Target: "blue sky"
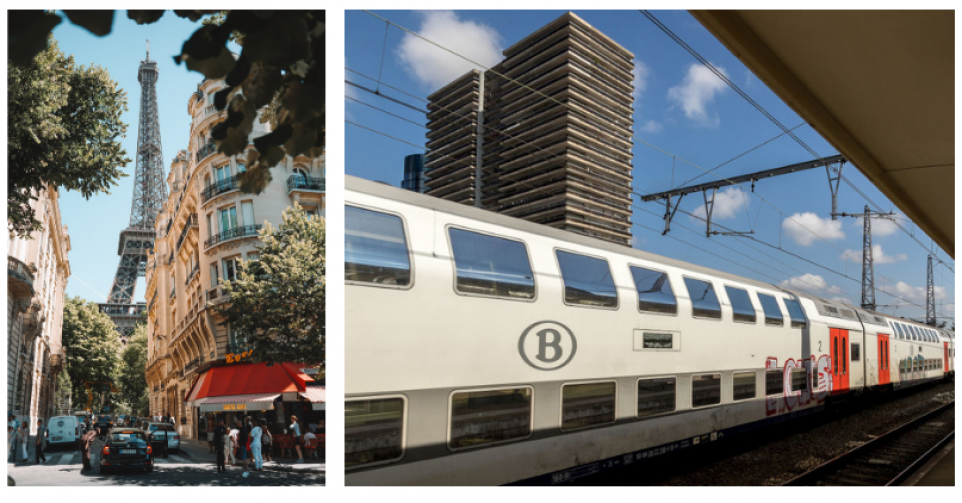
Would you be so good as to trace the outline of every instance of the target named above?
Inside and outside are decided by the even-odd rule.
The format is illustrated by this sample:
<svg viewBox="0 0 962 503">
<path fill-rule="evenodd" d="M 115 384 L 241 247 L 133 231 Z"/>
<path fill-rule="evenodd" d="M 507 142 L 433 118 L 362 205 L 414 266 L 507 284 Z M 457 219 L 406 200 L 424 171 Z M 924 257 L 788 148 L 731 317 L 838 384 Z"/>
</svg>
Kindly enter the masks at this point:
<svg viewBox="0 0 962 503">
<path fill-rule="evenodd" d="M 759 147 L 783 132 L 637 11 L 575 11 L 578 15 L 636 55 L 634 174 L 634 190 L 645 193 L 667 190 L 745 153 L 716 171 L 720 176 L 734 176 L 814 159 L 810 153 L 785 135 Z M 831 197 L 824 168 L 758 182 L 754 192 L 730 188 L 716 195 L 714 222 L 738 231 L 755 230 L 754 237 L 810 260 L 813 264 L 743 238 L 719 236 L 704 238 L 705 223 L 678 213 L 669 236 L 662 236 L 664 205 L 635 201 L 632 234 L 637 248 L 773 283 L 781 283 L 825 297 L 844 299 L 858 306 L 860 297 L 862 222 L 852 218 L 830 219 Z M 385 30 L 385 22 L 359 10 L 345 12 L 346 79 L 372 89 L 379 85 L 374 80 L 381 74 L 381 93 L 422 108 L 427 95 L 471 68 L 471 64 L 394 27 Z M 488 67 L 498 62 L 502 50 L 559 16 L 565 11 L 379 11 L 375 13 Z M 893 224 L 874 219 L 876 297 L 881 311 L 908 317 L 924 317 L 926 250 Z M 802 125 L 794 132 L 822 157 L 838 153 L 760 81 L 686 11 L 655 11 L 654 15 L 788 128 Z M 400 186 L 404 156 L 424 151 L 346 123 L 346 173 Z M 424 114 L 346 85 L 345 119 L 419 146 L 425 144 Z M 937 315 L 954 317 L 954 273 L 937 264 L 935 271 Z M 854 166 L 846 164 L 842 174 L 883 209 L 896 209 Z M 839 191 L 839 212 L 861 212 L 867 201 L 843 182 Z M 954 269 L 954 262 L 912 223 L 899 214 L 901 224 Z M 680 208 L 692 212 L 704 212 L 700 193 L 685 197 Z M 357 103 L 352 98 L 404 117 L 405 121 Z M 693 184 L 718 179 L 706 174 Z M 383 85 L 390 85 L 414 96 L 409 96 Z M 885 294 L 882 290 L 898 295 L 902 301 Z"/>
<path fill-rule="evenodd" d="M 68 55 L 73 54 L 77 64 L 96 65 L 106 69 L 112 78 L 127 94 L 127 110 L 121 118 L 128 126 L 126 137 L 120 142 L 132 161 L 122 170 L 128 174 L 109 194 L 99 194 L 86 201 L 78 192 L 61 191 L 61 211 L 63 223 L 69 227 L 72 248 L 69 255 L 72 275 L 69 279 L 66 291 L 69 296 L 77 295 L 92 301 L 103 302 L 109 293 L 120 257 L 116 254 L 120 232 L 129 225 L 137 142 L 141 87 L 137 80 L 138 67 L 146 54 L 146 40 L 150 39 L 150 59 L 158 62 L 159 74 L 157 92 L 165 175 L 178 150 L 188 148 L 190 117 L 187 111 L 187 101 L 203 78 L 202 74 L 188 71 L 185 66 L 174 64 L 173 56 L 180 55 L 182 45 L 201 24 L 177 17 L 169 10 L 157 23 L 140 26 L 127 18 L 125 11 L 117 11 L 115 15 L 112 33 L 104 37 L 98 37 L 64 19 L 52 32 L 61 50 Z M 136 301 L 144 301 L 145 282 L 142 277 L 137 285 Z"/>
</svg>

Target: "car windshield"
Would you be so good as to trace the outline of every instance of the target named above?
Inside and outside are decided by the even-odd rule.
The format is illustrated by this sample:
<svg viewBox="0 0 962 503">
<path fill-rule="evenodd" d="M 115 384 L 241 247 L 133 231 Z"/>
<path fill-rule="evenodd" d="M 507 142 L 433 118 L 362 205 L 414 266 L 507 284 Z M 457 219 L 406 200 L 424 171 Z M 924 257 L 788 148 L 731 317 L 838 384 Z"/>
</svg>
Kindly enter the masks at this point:
<svg viewBox="0 0 962 503">
<path fill-rule="evenodd" d="M 111 434 L 110 443 L 117 444 L 129 444 L 135 446 L 146 446 L 147 441 L 143 433 L 138 431 L 121 431 L 119 432 L 115 432 Z"/>
</svg>

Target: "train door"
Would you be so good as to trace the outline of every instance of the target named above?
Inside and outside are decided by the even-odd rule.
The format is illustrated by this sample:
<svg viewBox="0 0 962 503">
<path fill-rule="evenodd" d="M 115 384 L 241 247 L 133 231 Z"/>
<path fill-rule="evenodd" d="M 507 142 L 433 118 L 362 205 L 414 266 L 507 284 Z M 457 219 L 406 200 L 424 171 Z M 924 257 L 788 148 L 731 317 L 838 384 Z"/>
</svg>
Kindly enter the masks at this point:
<svg viewBox="0 0 962 503">
<path fill-rule="evenodd" d="M 879 385 L 891 384 L 890 368 L 889 345 L 889 335 L 878 333 L 878 349 L 879 371 Z"/>
<path fill-rule="evenodd" d="M 833 383 L 832 394 L 835 394 L 847 392 L 849 388 L 849 330 L 833 328 L 830 331 L 830 340 L 832 355 L 832 369 Z"/>
<path fill-rule="evenodd" d="M 950 355 L 949 342 L 944 342 L 944 362 L 943 373 L 947 373 L 950 372 L 950 367 L 949 363 L 950 359 Z"/>
</svg>

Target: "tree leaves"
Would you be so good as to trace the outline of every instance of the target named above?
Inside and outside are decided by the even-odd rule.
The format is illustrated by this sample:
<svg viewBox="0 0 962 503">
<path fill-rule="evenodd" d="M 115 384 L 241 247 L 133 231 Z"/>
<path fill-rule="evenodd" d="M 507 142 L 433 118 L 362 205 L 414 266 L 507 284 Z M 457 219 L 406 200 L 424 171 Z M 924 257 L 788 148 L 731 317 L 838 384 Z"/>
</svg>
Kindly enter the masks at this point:
<svg viewBox="0 0 962 503">
<path fill-rule="evenodd" d="M 310 219 L 304 211 L 295 206 L 284 211 L 282 224 L 275 229 L 268 224 L 262 231 L 259 260 L 246 261 L 239 266 L 238 279 L 234 283 L 221 282 L 222 287 L 230 299 L 230 304 L 216 307 L 232 331 L 246 335 L 249 348 L 253 350 L 251 359 L 271 364 L 285 362 L 323 364 L 325 360 L 325 276 L 326 272 L 324 219 L 318 218 Z"/>
<path fill-rule="evenodd" d="M 12 64 L 20 67 L 29 66 L 35 56 L 46 48 L 48 43 L 48 37 L 54 27 L 58 25 L 62 20 L 60 16 L 41 11 L 12 10 L 7 12 L 8 16 L 8 55 Z"/>
<path fill-rule="evenodd" d="M 159 20 L 163 15 L 165 11 L 163 10 L 127 10 L 127 17 L 135 21 L 139 25 L 150 24 Z"/>
<path fill-rule="evenodd" d="M 88 402 L 84 381 L 102 381 L 116 383 L 119 377 L 121 344 L 113 323 L 107 315 L 100 312 L 96 303 L 89 302 L 79 297 L 65 299 L 63 316 L 62 343 L 64 349 L 66 368 L 69 375 L 73 391 L 73 403 L 75 407 L 82 407 Z"/>
<path fill-rule="evenodd" d="M 188 69 L 200 72 L 210 79 L 221 79 L 228 75 L 235 66 L 236 62 L 225 46 L 231 31 L 224 26 L 206 25 L 197 30 L 183 45 L 182 54 L 174 57 L 174 61 L 179 64 L 184 61 Z"/>
<path fill-rule="evenodd" d="M 64 13 L 72 23 L 82 27 L 86 29 L 96 36 L 105 36 L 111 32 L 114 15 L 114 10 L 63 10 Z"/>
</svg>

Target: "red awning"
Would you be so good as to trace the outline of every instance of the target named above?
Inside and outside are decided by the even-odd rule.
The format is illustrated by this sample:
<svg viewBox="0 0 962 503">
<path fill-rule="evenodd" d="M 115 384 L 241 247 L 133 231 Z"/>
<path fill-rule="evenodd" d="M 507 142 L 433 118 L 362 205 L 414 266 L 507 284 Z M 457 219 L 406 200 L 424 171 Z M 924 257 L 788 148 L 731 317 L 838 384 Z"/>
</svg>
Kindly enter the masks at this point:
<svg viewBox="0 0 962 503">
<path fill-rule="evenodd" d="M 241 363 L 226 366 L 212 367 L 198 377 L 188 394 L 187 403 L 193 402 L 204 398 L 211 397 L 264 394 L 278 394 L 288 392 L 305 392 L 307 382 L 313 382 L 313 379 L 292 363 L 276 364 L 270 367 L 263 363 Z"/>
</svg>

